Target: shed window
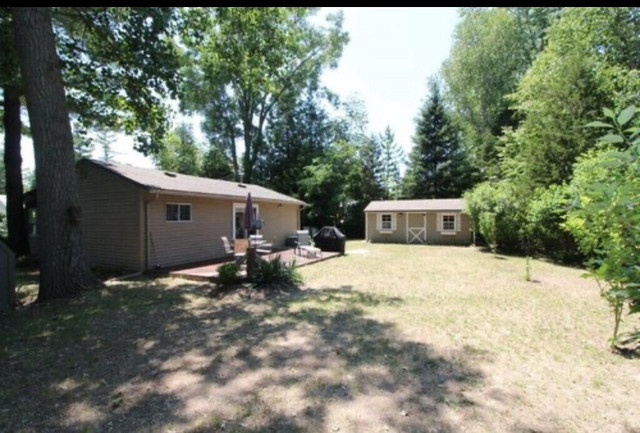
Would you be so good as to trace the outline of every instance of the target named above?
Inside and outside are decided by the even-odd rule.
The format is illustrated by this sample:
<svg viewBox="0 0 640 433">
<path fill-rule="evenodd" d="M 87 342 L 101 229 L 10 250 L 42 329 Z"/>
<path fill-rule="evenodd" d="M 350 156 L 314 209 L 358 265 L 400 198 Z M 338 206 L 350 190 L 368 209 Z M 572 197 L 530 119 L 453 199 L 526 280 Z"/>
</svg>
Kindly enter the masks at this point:
<svg viewBox="0 0 640 433">
<path fill-rule="evenodd" d="M 443 219 L 442 223 L 443 227 L 443 231 L 454 231 L 455 229 L 455 215 L 443 215 Z"/>
<path fill-rule="evenodd" d="M 379 232 L 385 233 L 389 233 L 396 230 L 396 215 L 389 213 L 387 214 L 378 214 L 377 221 L 377 228 Z"/>
<path fill-rule="evenodd" d="M 165 220 L 168 222 L 191 222 L 191 204 L 166 203 Z"/>
<path fill-rule="evenodd" d="M 442 214 L 438 214 L 438 231 L 444 234 L 454 234 L 460 230 L 460 220 L 459 214 L 449 213 L 444 213 Z"/>
</svg>

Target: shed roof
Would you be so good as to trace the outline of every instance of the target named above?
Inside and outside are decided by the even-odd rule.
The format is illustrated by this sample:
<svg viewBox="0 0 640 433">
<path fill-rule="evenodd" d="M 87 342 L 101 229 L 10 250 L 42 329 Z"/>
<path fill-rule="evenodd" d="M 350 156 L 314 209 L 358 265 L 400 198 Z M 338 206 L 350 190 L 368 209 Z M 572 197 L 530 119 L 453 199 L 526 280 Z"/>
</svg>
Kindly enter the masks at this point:
<svg viewBox="0 0 640 433">
<path fill-rule="evenodd" d="M 250 191 L 253 200 L 257 200 L 305 205 L 303 201 L 254 184 L 243 183 L 214 179 L 200 177 L 153 169 L 136 167 L 129 165 L 102 161 L 85 158 L 79 163 L 89 163 L 99 166 L 124 178 L 151 192 L 172 193 L 178 195 L 199 195 L 217 197 L 226 197 L 244 200 Z"/>
<path fill-rule="evenodd" d="M 365 209 L 365 212 L 411 212 L 440 211 L 464 211 L 464 199 L 460 198 L 451 198 L 449 199 L 429 199 L 407 200 L 395 200 L 371 201 Z"/>
</svg>

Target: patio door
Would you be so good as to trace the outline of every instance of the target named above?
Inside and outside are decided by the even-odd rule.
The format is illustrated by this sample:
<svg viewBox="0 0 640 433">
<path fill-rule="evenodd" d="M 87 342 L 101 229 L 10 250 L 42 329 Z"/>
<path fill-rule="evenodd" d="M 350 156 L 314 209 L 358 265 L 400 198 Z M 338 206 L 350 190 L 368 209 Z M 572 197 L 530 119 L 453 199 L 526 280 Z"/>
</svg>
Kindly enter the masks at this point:
<svg viewBox="0 0 640 433">
<path fill-rule="evenodd" d="M 233 223 L 232 231 L 233 229 L 233 239 L 246 239 L 246 234 L 244 228 L 244 221 L 245 203 L 234 203 L 233 206 L 232 225 Z M 254 215 L 254 219 L 257 219 L 259 216 L 259 205 L 254 203 L 253 207 Z M 254 229 L 247 234 L 252 235 L 259 234 L 259 231 Z"/>
<path fill-rule="evenodd" d="M 418 244 L 426 244 L 427 235 L 426 231 L 427 229 L 426 218 L 426 214 L 420 213 L 407 213 L 407 243 Z"/>
</svg>

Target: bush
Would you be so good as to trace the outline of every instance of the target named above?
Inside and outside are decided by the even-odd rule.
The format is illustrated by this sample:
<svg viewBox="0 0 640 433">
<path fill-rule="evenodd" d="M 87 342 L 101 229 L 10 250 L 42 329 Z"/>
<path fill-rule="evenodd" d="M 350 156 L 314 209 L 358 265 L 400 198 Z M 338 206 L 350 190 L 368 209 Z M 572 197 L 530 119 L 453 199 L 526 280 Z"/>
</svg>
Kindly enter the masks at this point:
<svg viewBox="0 0 640 433">
<path fill-rule="evenodd" d="M 640 209 L 638 205 L 640 201 L 640 119 L 636 117 L 636 124 L 629 129 L 629 123 L 636 113 L 636 108 L 632 106 L 616 114 L 611 110 L 604 110 L 611 123 L 593 122 L 590 126 L 605 127 L 609 133 L 600 138 L 602 149 L 588 153 L 575 166 L 574 176 L 570 185 L 570 191 L 574 198 L 574 208 L 568 213 L 567 226 L 577 238 L 583 251 L 590 256 L 589 267 L 591 272 L 598 280 L 601 286 L 601 294 L 610 305 L 614 314 L 614 328 L 611 343 L 640 343 L 640 333 L 636 332 L 621 341 L 618 333 L 625 306 L 630 314 L 640 314 Z"/>
<path fill-rule="evenodd" d="M 506 252 L 521 252 L 523 247 L 522 229 L 524 225 L 524 201 L 518 199 L 519 195 L 517 189 L 512 183 L 505 181 L 499 182 L 483 182 L 464 195 L 467 207 L 466 212 L 470 215 L 474 230 L 481 234 L 493 251 L 498 250 Z"/>
<path fill-rule="evenodd" d="M 303 281 L 302 277 L 298 271 L 295 262 L 288 264 L 282 260 L 278 254 L 276 257 L 269 261 L 265 260 L 261 261 L 254 282 L 254 287 L 271 289 L 274 288 L 285 288 L 300 285 Z"/>
<path fill-rule="evenodd" d="M 580 251 L 574 237 L 565 227 L 566 217 L 572 202 L 569 191 L 566 185 L 553 185 L 548 188 L 541 188 L 535 191 L 533 199 L 529 203 L 526 210 L 526 222 L 523 232 L 526 254 L 543 255 L 557 261 L 568 263 L 575 263 L 582 262 L 584 256 Z"/>
<path fill-rule="evenodd" d="M 238 281 L 238 275 L 240 268 L 238 264 L 232 262 L 230 263 L 226 263 L 220 266 L 218 270 L 218 284 L 221 286 L 226 286 L 234 284 Z"/>
</svg>

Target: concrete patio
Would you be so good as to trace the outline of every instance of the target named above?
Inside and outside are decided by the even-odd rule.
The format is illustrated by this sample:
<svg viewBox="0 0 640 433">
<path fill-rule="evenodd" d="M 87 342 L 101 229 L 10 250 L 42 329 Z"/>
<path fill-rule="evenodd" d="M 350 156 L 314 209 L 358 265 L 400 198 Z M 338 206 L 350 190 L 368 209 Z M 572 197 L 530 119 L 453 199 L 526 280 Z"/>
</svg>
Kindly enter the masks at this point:
<svg viewBox="0 0 640 433">
<path fill-rule="evenodd" d="M 173 270 L 168 274 L 171 276 L 194 280 L 205 281 L 216 279 L 218 276 L 218 268 L 231 260 L 226 261 L 216 261 L 215 263 L 205 264 Z M 308 256 L 304 253 L 301 255 L 295 254 L 294 249 L 288 249 L 262 256 L 260 257 L 265 260 L 270 260 L 279 255 L 283 261 L 290 263 L 294 261 L 300 267 L 326 260 L 341 255 L 337 252 L 322 252 L 320 256 Z M 247 275 L 244 269 L 240 272 L 241 276 Z"/>
</svg>

